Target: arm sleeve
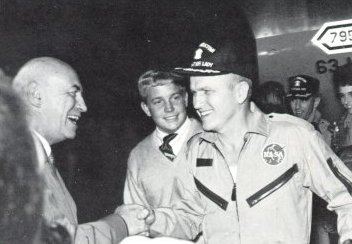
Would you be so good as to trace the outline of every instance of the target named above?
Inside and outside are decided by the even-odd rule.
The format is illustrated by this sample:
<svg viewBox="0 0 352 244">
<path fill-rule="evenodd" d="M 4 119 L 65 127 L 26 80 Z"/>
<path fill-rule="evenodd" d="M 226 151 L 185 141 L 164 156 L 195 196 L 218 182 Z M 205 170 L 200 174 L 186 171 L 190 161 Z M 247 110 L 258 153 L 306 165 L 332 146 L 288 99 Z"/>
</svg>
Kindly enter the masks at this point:
<svg viewBox="0 0 352 244">
<path fill-rule="evenodd" d="M 66 228 L 72 239 L 74 244 L 117 244 L 128 235 L 127 227 L 123 219 L 118 215 L 116 214 L 111 217 L 108 216 L 102 219 L 97 221 L 78 225 L 70 222 L 66 217 L 62 215 L 50 223 L 52 224 L 57 224 L 61 225 Z"/>
<path fill-rule="evenodd" d="M 164 234 L 165 235 L 188 240 L 194 240 L 201 231 L 201 224 L 203 217 L 203 206 L 198 197 L 192 190 L 186 187 L 185 181 L 178 179 L 174 179 L 174 193 L 172 199 L 172 203 L 170 207 L 160 207 L 155 210 L 156 220 L 151 227 L 151 231 L 157 236 Z"/>
<path fill-rule="evenodd" d="M 136 178 L 135 178 L 133 173 L 131 169 L 129 168 L 128 168 L 125 182 L 124 193 L 124 203 L 127 204 L 138 204 L 143 205 L 147 207 L 149 207 L 149 205 L 145 196 L 144 190 L 143 190 L 142 186 L 139 185 Z"/>
<path fill-rule="evenodd" d="M 204 215 L 204 211 L 205 207 L 202 201 L 199 193 L 194 183 L 192 166 L 192 155 L 188 152 L 192 152 L 188 148 L 187 152 L 182 156 L 181 162 L 179 166 L 180 171 L 175 175 L 177 175 L 173 181 L 173 188 L 170 206 L 164 207 L 160 207 L 155 210 L 156 216 L 156 220 L 151 228 L 157 232 L 166 233 L 166 235 L 189 240 L 193 240 L 198 236 L 201 231 L 201 225 Z"/>
<path fill-rule="evenodd" d="M 340 159 L 334 154 L 330 148 L 324 141 L 320 134 L 314 131 L 312 135 L 307 136 L 309 145 L 305 147 L 304 152 L 305 157 L 304 172 L 310 172 L 305 175 L 305 180 L 310 189 L 328 202 L 328 209 L 336 212 L 338 216 L 337 225 L 341 243 L 345 240 L 352 239 L 352 174 Z"/>
<path fill-rule="evenodd" d="M 121 217 L 118 218 L 114 217 L 114 221 L 104 219 L 94 222 L 78 225 L 76 232 L 75 239 L 75 244 L 117 244 L 121 242 L 127 235 L 127 229 L 126 225 L 124 221 Z"/>
<path fill-rule="evenodd" d="M 171 204 L 167 206 L 161 206 L 151 209 L 154 211 L 156 218 L 150 229 L 151 236 L 170 236 L 183 239 L 191 240 L 195 238 L 199 232 L 199 215 L 190 209 L 190 213 L 189 215 L 185 212 L 188 208 L 183 209 L 183 204 L 179 201 L 189 201 L 188 199 L 193 200 L 192 196 L 186 188 L 184 183 L 179 179 L 175 179 L 173 185 L 174 193 L 171 199 Z M 124 204 L 139 204 L 151 208 L 151 207 L 147 200 L 143 187 L 138 180 L 138 175 L 136 167 L 135 157 L 131 153 L 128 163 L 128 167 L 124 191 Z M 187 179 L 186 175 L 181 178 Z"/>
</svg>

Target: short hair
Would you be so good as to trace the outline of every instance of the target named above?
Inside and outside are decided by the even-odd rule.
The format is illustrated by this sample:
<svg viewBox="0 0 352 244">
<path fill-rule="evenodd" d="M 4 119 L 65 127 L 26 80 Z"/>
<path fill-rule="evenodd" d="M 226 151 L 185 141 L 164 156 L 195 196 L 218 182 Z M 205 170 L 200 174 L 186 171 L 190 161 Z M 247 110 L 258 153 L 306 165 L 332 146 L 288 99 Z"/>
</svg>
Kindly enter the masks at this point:
<svg viewBox="0 0 352 244">
<path fill-rule="evenodd" d="M 233 89 L 238 82 L 244 82 L 248 83 L 248 84 L 251 89 L 253 84 L 251 79 L 245 77 L 234 73 L 229 73 L 233 75 L 234 75 L 236 79 L 232 79 L 228 82 L 229 88 Z"/>
<path fill-rule="evenodd" d="M 139 94 L 143 102 L 147 100 L 148 89 L 152 87 L 160 86 L 171 83 L 181 87 L 182 92 L 186 92 L 186 88 L 185 81 L 184 77 L 174 73 L 165 71 L 148 70 L 139 77 L 138 82 L 138 86 Z"/>
<path fill-rule="evenodd" d="M 251 79 L 247 78 L 237 74 L 231 73 L 229 74 L 231 74 L 236 78 L 228 80 L 227 84 L 229 89 L 233 90 L 238 83 L 242 82 L 246 82 L 248 84 L 249 88 L 246 101 L 249 102 L 252 96 L 253 90 L 252 84 L 253 86 L 253 84 Z"/>
<path fill-rule="evenodd" d="M 28 128 L 21 102 L 12 90 L 8 87 L 4 87 L 0 86 L 0 194 L 1 198 L 0 205 L 0 244 L 15 244 L 32 243 L 37 236 L 42 222 L 41 218 L 43 197 L 43 183 L 38 171 L 37 159 L 32 137 Z"/>
<path fill-rule="evenodd" d="M 339 65 L 333 73 L 333 81 L 337 92 L 338 90 L 338 88 L 342 86 L 352 86 L 352 63 L 347 63 L 347 64 L 340 66 Z"/>
<path fill-rule="evenodd" d="M 263 112 L 268 114 L 273 112 L 278 113 L 288 113 L 288 107 L 286 99 L 286 95 L 284 87 L 280 82 L 274 81 L 267 81 L 258 86 L 258 87 L 255 91 L 253 97 L 253 99 L 258 106 Z"/>
</svg>

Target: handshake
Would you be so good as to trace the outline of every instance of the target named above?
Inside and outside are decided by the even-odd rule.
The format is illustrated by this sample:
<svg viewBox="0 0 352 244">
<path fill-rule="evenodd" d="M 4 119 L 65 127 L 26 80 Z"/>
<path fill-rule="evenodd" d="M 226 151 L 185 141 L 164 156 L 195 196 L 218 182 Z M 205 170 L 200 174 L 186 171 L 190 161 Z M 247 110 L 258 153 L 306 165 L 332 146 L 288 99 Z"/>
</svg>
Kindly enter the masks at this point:
<svg viewBox="0 0 352 244">
<path fill-rule="evenodd" d="M 136 204 L 125 204 L 120 206 L 115 210 L 115 214 L 117 214 L 123 218 L 128 228 L 128 235 L 140 235 L 149 236 L 150 234 L 150 226 L 154 223 L 155 219 L 155 212 L 152 210 L 144 206 Z"/>
</svg>

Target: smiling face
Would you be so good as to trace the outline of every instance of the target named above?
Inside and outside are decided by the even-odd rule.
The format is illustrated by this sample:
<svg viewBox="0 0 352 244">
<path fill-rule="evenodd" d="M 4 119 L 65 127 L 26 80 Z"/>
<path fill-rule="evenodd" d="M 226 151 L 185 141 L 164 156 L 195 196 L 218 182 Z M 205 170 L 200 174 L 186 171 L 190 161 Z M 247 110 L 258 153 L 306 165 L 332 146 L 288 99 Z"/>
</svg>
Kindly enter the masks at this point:
<svg viewBox="0 0 352 244">
<path fill-rule="evenodd" d="M 290 101 L 290 105 L 294 116 L 301 118 L 310 122 L 312 122 L 308 120 L 313 116 L 311 116 L 317 106 L 315 106 L 316 102 L 315 99 L 317 98 L 313 97 L 309 97 L 311 98 L 305 99 L 295 98 Z"/>
<path fill-rule="evenodd" d="M 210 76 L 195 76 L 190 78 L 191 84 L 191 90 L 193 94 L 193 106 L 197 111 L 202 121 L 203 130 L 219 132 L 225 132 L 229 128 L 233 127 L 234 123 L 233 119 L 239 109 L 240 102 L 239 101 L 237 92 L 240 88 L 234 84 L 239 84 L 240 80 L 238 79 L 241 77 L 233 74 L 224 74 L 226 75 Z"/>
<path fill-rule="evenodd" d="M 56 143 L 68 139 L 72 139 L 76 136 L 77 122 L 81 116 L 81 114 L 87 111 L 86 105 L 82 95 L 82 87 L 77 75 L 70 67 L 60 67 L 60 71 L 48 76 L 46 81 L 39 84 L 39 88 L 41 99 L 40 114 L 41 112 L 40 121 L 40 129 L 39 133 L 43 135 L 48 140 L 50 144 Z"/>
<path fill-rule="evenodd" d="M 340 86 L 338 89 L 338 96 L 342 104 L 349 114 L 352 114 L 352 86 L 348 85 L 344 86 Z"/>
<path fill-rule="evenodd" d="M 152 118 L 158 128 L 163 131 L 167 133 L 172 133 L 179 129 L 185 121 L 187 116 L 187 110 L 186 110 L 188 98 L 187 94 L 184 89 L 177 85 L 173 83 L 167 83 L 165 84 L 152 87 L 148 88 L 146 101 L 141 103 L 141 106 L 143 110 L 147 115 Z"/>
</svg>

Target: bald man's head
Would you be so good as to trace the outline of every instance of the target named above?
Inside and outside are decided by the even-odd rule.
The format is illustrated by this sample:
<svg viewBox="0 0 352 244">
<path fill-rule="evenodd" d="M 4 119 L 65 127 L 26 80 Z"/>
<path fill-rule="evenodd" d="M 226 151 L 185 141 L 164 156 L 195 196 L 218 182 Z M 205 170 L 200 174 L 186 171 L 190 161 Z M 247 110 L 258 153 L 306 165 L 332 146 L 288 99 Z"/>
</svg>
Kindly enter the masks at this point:
<svg viewBox="0 0 352 244">
<path fill-rule="evenodd" d="M 40 57 L 28 61 L 19 71 L 13 80 L 13 87 L 20 95 L 27 106 L 29 117 L 30 127 L 47 139 L 50 144 L 57 143 L 66 139 L 73 138 L 76 136 L 77 123 L 82 113 L 88 111 L 82 95 L 82 87 L 80 82 L 78 76 L 71 66 L 64 62 L 55 58 L 49 57 Z"/>
<path fill-rule="evenodd" d="M 32 59 L 26 63 L 22 66 L 13 80 L 13 88 L 20 93 L 23 93 L 22 89 L 26 87 L 29 82 L 35 81 L 38 83 L 45 82 L 49 82 L 48 78 L 55 75 L 64 73 L 69 72 L 76 74 L 72 67 L 66 63 L 58 59 L 50 57 L 41 57 Z"/>
</svg>

